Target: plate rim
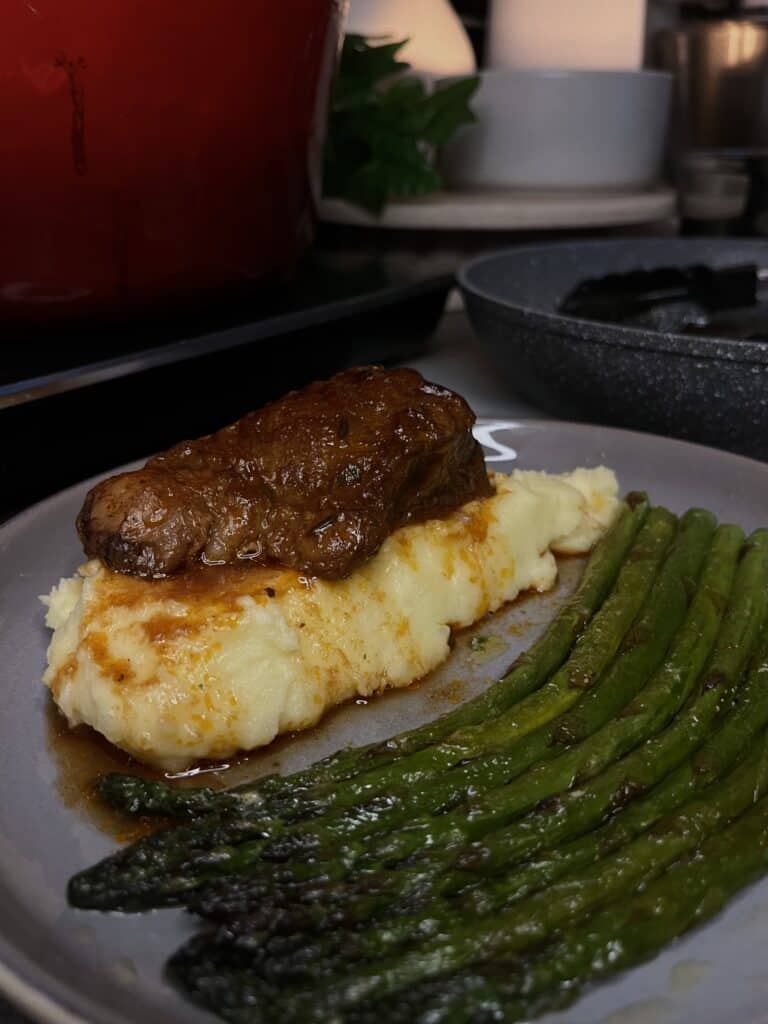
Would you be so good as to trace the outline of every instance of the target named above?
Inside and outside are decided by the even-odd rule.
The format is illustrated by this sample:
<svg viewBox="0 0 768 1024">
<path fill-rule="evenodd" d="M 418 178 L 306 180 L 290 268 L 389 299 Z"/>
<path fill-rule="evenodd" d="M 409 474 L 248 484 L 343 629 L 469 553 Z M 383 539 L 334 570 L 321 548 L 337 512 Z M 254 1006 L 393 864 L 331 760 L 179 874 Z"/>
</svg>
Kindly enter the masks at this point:
<svg viewBox="0 0 768 1024">
<path fill-rule="evenodd" d="M 40 1024 L 131 1024 L 133 1018 L 106 1009 L 102 1011 L 83 990 L 64 986 L 44 968 L 40 967 L 19 950 L 0 926 L 0 993 L 12 1004 Z M 585 434 L 604 433 L 660 442 L 684 453 L 691 450 L 708 453 L 768 479 L 768 463 L 722 449 L 656 434 L 591 423 L 541 418 L 525 418 L 477 417 L 477 424 L 483 426 L 498 424 L 499 429 L 518 430 L 574 430 Z M 17 530 L 24 528 L 28 519 L 36 513 L 45 511 L 108 474 L 122 471 L 142 461 L 137 461 L 103 472 L 73 484 L 23 509 L 0 525 L 0 540 Z"/>
<path fill-rule="evenodd" d="M 0 994 L 15 1008 L 29 1016 L 31 1020 L 45 1024 L 96 1024 L 96 1018 L 84 1016 L 81 1012 L 73 1013 L 60 1001 L 23 976 L 20 970 L 16 970 L 8 964 L 3 954 L 9 945 L 8 941 L 0 934 Z"/>
</svg>

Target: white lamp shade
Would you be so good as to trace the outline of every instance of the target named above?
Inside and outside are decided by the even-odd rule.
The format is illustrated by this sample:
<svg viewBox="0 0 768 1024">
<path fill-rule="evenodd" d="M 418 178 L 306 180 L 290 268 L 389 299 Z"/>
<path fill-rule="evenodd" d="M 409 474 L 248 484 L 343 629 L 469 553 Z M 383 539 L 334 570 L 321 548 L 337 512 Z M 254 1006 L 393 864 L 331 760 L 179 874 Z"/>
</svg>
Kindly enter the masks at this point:
<svg viewBox="0 0 768 1024">
<path fill-rule="evenodd" d="M 460 20 L 447 0 L 351 0 L 347 23 L 347 32 L 368 36 L 385 37 L 394 40 L 409 39 L 399 56 L 410 64 L 414 71 L 436 77 L 471 74 L 475 71 L 476 64 L 471 44 Z"/>
</svg>

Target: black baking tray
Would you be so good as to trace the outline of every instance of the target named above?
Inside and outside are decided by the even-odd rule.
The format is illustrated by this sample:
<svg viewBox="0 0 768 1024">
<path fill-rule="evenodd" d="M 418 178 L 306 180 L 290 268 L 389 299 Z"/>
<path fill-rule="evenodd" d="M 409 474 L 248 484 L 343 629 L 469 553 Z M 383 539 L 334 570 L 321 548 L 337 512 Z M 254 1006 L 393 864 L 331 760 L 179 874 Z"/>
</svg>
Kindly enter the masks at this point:
<svg viewBox="0 0 768 1024">
<path fill-rule="evenodd" d="M 291 284 L 260 287 L 212 306 L 203 304 L 135 317 L 132 323 L 87 323 L 44 329 L 4 327 L 3 357 L 0 370 L 0 520 L 36 500 L 81 479 L 165 447 L 181 439 L 211 432 L 279 394 L 351 365 L 373 362 L 393 363 L 419 356 L 441 315 L 453 278 L 450 267 L 391 254 L 332 253 L 312 252 Z"/>
</svg>

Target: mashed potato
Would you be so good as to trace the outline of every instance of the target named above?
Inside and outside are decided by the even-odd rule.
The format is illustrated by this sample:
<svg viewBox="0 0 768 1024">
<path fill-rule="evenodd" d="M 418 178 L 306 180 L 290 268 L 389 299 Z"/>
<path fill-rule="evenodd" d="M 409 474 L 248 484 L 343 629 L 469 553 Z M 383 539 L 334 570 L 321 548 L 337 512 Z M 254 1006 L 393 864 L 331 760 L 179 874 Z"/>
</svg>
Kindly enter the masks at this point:
<svg viewBox="0 0 768 1024">
<path fill-rule="evenodd" d="M 588 550 L 613 519 L 618 506 L 616 478 L 610 470 L 599 468 L 559 476 L 519 471 L 510 476 L 494 475 L 496 495 L 468 503 L 448 517 L 404 527 L 392 534 L 373 558 L 346 579 L 335 582 L 303 577 L 292 571 L 251 566 L 206 568 L 156 582 L 117 574 L 95 561 L 86 563 L 75 577 L 62 579 L 47 598 L 47 624 L 53 631 L 44 680 L 72 726 L 85 722 L 138 759 L 167 770 L 179 770 L 202 758 L 219 759 L 269 743 L 280 733 L 312 726 L 328 708 L 357 695 L 368 696 L 386 688 L 407 686 L 447 658 L 451 629 L 469 625 L 527 589 L 545 590 L 553 585 L 557 570 L 552 551 L 574 553 Z"/>
</svg>

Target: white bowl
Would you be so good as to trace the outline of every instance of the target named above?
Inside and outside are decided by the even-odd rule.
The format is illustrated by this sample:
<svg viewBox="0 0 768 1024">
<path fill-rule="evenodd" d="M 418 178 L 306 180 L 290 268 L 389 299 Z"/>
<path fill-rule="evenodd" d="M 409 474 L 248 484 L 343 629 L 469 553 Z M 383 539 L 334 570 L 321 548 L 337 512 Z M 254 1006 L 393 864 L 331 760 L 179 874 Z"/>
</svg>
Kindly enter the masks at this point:
<svg viewBox="0 0 768 1024">
<path fill-rule="evenodd" d="M 461 129 L 441 153 L 440 166 L 448 187 L 459 189 L 506 187 L 533 189 L 635 189 L 650 186 L 658 180 L 663 155 L 669 111 L 672 76 L 666 72 L 651 71 L 500 69 L 481 72 L 481 83 L 471 103 L 478 121 Z"/>
</svg>

